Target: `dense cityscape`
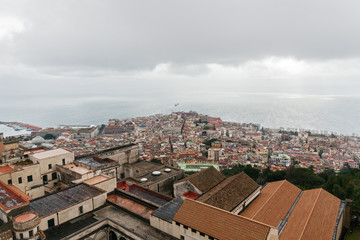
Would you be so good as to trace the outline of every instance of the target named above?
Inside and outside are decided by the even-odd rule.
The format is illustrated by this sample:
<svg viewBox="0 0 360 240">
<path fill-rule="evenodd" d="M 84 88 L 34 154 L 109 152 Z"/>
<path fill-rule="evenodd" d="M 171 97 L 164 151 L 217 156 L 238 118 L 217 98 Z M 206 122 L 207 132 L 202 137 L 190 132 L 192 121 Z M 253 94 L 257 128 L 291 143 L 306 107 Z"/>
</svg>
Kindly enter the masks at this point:
<svg viewBox="0 0 360 240">
<path fill-rule="evenodd" d="M 252 123 L 223 122 L 220 117 L 212 117 L 194 112 L 175 112 L 167 115 L 163 114 L 129 119 L 110 119 L 106 125 L 98 126 L 60 126 L 56 128 L 47 128 L 43 129 L 30 125 L 19 124 L 9 125 L 17 129 L 21 127 L 29 128 L 38 131 L 33 131 L 30 136 L 19 137 L 19 146 L 22 152 L 37 151 L 42 148 L 61 148 L 74 152 L 75 156 L 93 153 L 93 152 L 130 143 L 135 143 L 139 145 L 140 159 L 145 160 L 159 159 L 163 163 L 180 165 L 185 171 L 197 171 L 208 164 L 215 166 L 219 170 L 228 169 L 238 164 L 245 165 L 249 164 L 259 169 L 269 168 L 274 171 L 283 170 L 290 166 L 305 168 L 312 168 L 317 174 L 326 169 L 332 169 L 338 172 L 346 165 L 356 169 L 360 160 L 360 138 L 356 136 L 335 135 L 326 131 L 318 131 L 302 129 L 271 129 Z M 14 155 L 10 155 L 6 158 L 16 157 Z M 21 139 L 28 139 L 28 141 L 21 141 Z"/>
<path fill-rule="evenodd" d="M 360 191 L 356 183 L 360 181 L 359 163 L 360 159 L 360 137 L 303 129 L 270 129 L 254 123 L 227 122 L 216 116 L 209 116 L 190 111 L 123 119 L 111 119 L 104 125 L 61 125 L 55 128 L 43 128 L 17 122 L 1 122 L 16 131 L 29 130 L 29 134 L 7 137 L 0 134 L 0 186 L 2 193 L 0 200 L 0 239 L 203 239 L 297 239 L 304 234 L 309 239 L 340 239 L 347 233 L 356 220 L 360 207 Z M 216 229 L 223 221 L 237 225 L 232 230 Z M 303 218 L 307 220 L 300 232 L 294 233 L 299 229 L 296 222 Z M 307 210 L 306 201 L 318 215 L 311 212 L 303 215 Z M 191 215 L 197 212 L 199 216 L 192 220 Z M 208 220 L 207 215 L 212 215 L 215 221 Z M 132 228 L 124 230 L 129 221 Z M 321 228 L 315 235 L 313 228 Z M 248 224 L 241 227 L 238 221 Z M 327 210 L 326 205 L 333 206 Z"/>
</svg>

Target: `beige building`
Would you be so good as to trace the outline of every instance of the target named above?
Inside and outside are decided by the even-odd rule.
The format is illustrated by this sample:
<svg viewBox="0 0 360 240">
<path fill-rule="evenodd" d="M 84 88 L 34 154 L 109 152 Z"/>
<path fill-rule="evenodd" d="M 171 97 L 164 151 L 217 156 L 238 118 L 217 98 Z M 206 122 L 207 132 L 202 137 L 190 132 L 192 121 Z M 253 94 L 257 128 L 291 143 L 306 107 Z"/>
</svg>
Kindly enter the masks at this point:
<svg viewBox="0 0 360 240">
<path fill-rule="evenodd" d="M 44 188 L 39 169 L 39 164 L 34 164 L 30 163 L 26 164 L 19 164 L 21 163 L 16 163 L 11 165 L 7 165 L 0 167 L 0 180 L 9 185 L 13 185 L 32 198 L 40 197 L 44 195 Z"/>
<path fill-rule="evenodd" d="M 5 138 L 3 137 L 3 133 L 0 133 L 0 163 L 4 163 L 9 161 L 13 159 L 22 159 L 23 156 L 23 152 L 21 148 L 19 148 L 19 140 L 15 137 L 9 137 Z"/>
<path fill-rule="evenodd" d="M 135 180 L 138 184 L 140 186 L 151 190 L 157 192 L 164 194 L 168 196 L 172 196 L 173 192 L 173 184 L 184 177 L 184 171 L 180 169 L 172 167 L 145 161 L 140 161 L 138 162 L 124 165 L 125 172 L 126 176 L 131 178 Z"/>
<path fill-rule="evenodd" d="M 30 160 L 39 165 L 40 176 L 45 187 L 45 192 L 50 192 L 54 190 L 55 184 L 59 179 L 56 167 L 56 165 L 65 165 L 74 162 L 74 153 L 67 151 L 63 149 L 55 149 L 51 150 L 33 154 L 29 155 Z"/>
<path fill-rule="evenodd" d="M 86 213 L 94 210 L 102 206 L 106 201 L 106 191 L 88 185 L 84 183 L 82 183 L 63 190 L 30 201 L 29 205 L 31 212 L 37 213 L 40 219 L 39 229 L 43 231 L 69 221 Z"/>
<path fill-rule="evenodd" d="M 88 179 L 84 181 L 83 182 L 91 186 L 93 186 L 103 190 L 107 192 L 108 193 L 114 191 L 114 190 L 117 186 L 117 182 L 115 177 L 108 177 L 103 175 L 99 175 Z"/>
<path fill-rule="evenodd" d="M 0 194 L 1 192 L 0 199 L 0 222 L 6 223 L 10 221 L 12 217 L 13 217 L 24 211 L 28 210 L 28 205 L 31 198 L 17 188 L 13 186 L 6 185 L 4 182 L 0 181 Z"/>
</svg>

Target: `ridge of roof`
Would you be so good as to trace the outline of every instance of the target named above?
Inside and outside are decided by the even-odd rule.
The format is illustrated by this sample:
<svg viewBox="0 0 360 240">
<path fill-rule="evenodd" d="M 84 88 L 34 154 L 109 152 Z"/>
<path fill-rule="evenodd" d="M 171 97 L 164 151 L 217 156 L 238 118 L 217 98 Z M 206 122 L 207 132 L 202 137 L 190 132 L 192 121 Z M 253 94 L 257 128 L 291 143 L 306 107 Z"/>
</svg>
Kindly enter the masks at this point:
<svg viewBox="0 0 360 240">
<path fill-rule="evenodd" d="M 341 206 L 341 200 L 320 187 L 316 189 L 305 190 L 290 215 L 287 223 L 283 231 L 279 237 L 279 239 L 308 239 L 311 235 L 315 239 L 329 239 L 333 238 L 335 228 Z"/>
<path fill-rule="evenodd" d="M 301 239 L 304 233 L 309 221 L 314 210 L 319 198 L 322 188 L 321 187 L 316 198 L 315 203 L 312 207 L 312 208 L 309 214 L 305 224 L 304 223 L 304 227 L 299 238 L 300 239 Z M 318 189 L 313 189 L 316 190 Z"/>
<path fill-rule="evenodd" d="M 269 202 L 269 201 L 275 194 L 286 181 L 287 183 L 287 180 L 281 180 L 281 183 L 271 195 L 259 209 L 253 216 L 254 219 L 256 215 L 263 209 L 267 202 Z"/>
</svg>

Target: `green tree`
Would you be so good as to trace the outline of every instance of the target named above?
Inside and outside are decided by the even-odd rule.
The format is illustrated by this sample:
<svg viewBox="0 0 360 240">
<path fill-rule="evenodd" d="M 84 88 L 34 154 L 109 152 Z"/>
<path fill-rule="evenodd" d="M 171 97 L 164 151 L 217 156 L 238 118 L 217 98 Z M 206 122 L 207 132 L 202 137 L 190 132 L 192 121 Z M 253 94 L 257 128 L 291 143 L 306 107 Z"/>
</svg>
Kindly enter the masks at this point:
<svg viewBox="0 0 360 240">
<path fill-rule="evenodd" d="M 163 165 L 162 161 L 160 159 L 154 158 L 150 160 L 152 161 L 151 162 L 156 163 L 162 165 Z"/>
<path fill-rule="evenodd" d="M 47 133 L 44 137 L 44 139 L 48 140 L 55 139 L 54 135 L 49 133 Z"/>
</svg>

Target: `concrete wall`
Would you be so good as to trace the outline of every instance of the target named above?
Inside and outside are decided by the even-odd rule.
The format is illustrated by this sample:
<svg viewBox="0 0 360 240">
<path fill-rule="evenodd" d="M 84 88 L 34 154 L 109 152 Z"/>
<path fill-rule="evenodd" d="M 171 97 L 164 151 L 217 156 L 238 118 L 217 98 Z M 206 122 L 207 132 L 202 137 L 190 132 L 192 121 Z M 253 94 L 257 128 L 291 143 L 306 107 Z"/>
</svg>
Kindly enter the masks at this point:
<svg viewBox="0 0 360 240">
<path fill-rule="evenodd" d="M 117 181 L 115 177 L 114 177 L 107 180 L 106 180 L 102 182 L 92 185 L 96 187 L 97 187 L 107 192 L 108 193 L 114 191 L 114 189 L 115 189 L 117 185 Z"/>
<path fill-rule="evenodd" d="M 56 170 L 56 165 L 63 165 L 63 161 L 61 160 L 65 159 L 65 164 L 68 164 L 73 162 L 74 160 L 74 153 L 70 152 L 66 153 L 51 157 L 48 158 L 38 159 L 32 155 L 29 156 L 30 160 L 31 160 L 36 163 L 37 162 L 39 162 L 40 166 L 40 174 L 44 175 L 45 174 L 51 173 Z M 52 169 L 49 169 L 47 165 L 52 164 Z"/>
<path fill-rule="evenodd" d="M 9 222 L 8 221 L 7 213 L 1 208 L 0 209 L 0 219 L 5 223 Z"/>
<path fill-rule="evenodd" d="M 126 147 L 111 151 L 103 153 L 96 155 L 100 158 L 109 158 L 116 161 L 117 162 L 121 165 L 127 163 L 133 163 L 139 160 L 139 154 L 138 145 L 135 145 L 133 146 Z"/>
<path fill-rule="evenodd" d="M 45 189 L 43 185 L 41 185 L 41 186 L 27 190 L 26 191 L 25 193 L 31 197 L 32 199 L 40 197 L 45 195 Z"/>
<path fill-rule="evenodd" d="M 178 239 L 182 236 L 183 236 L 185 240 L 195 240 L 193 239 L 200 240 L 208 240 L 209 236 L 205 234 L 203 234 L 204 236 L 200 235 L 200 232 L 198 231 L 193 232 L 191 228 L 186 229 L 185 230 L 184 225 L 180 224 L 180 226 L 175 223 L 177 222 L 173 221 L 172 222 L 172 223 L 165 221 L 151 215 L 150 218 L 150 225 L 174 237 Z"/>
<path fill-rule="evenodd" d="M 102 194 L 93 198 L 93 203 L 94 209 L 95 209 L 105 204 L 107 196 L 107 193 L 106 192 Z"/>
<path fill-rule="evenodd" d="M 188 181 L 182 181 L 184 182 L 176 183 L 175 183 L 173 187 L 174 189 L 174 196 L 176 197 L 180 197 L 185 193 L 189 191 L 199 194 L 202 194 L 202 192 L 193 185 L 193 184 Z"/>
<path fill-rule="evenodd" d="M 344 210 L 342 214 L 343 215 L 341 215 L 337 229 L 336 240 L 339 240 L 341 235 L 343 225 L 344 219 Z"/>
<path fill-rule="evenodd" d="M 144 239 L 140 237 L 134 233 L 117 224 L 110 220 L 106 219 L 106 220 L 101 221 L 96 224 L 92 225 L 73 234 L 66 239 L 71 240 L 75 240 L 80 239 L 88 235 L 90 235 L 84 239 L 101 240 L 108 239 L 108 235 L 110 231 L 112 231 L 116 234 L 118 238 L 123 237 L 126 239 L 138 240 L 142 240 Z"/>
<path fill-rule="evenodd" d="M 172 223 L 167 222 L 152 215 L 150 217 L 150 224 L 151 226 L 160 230 L 176 238 L 180 239 L 181 236 L 183 236 L 185 240 L 208 240 L 209 236 L 205 234 L 201 235 L 199 231 L 194 231 L 189 227 L 186 229 L 183 224 L 177 225 L 175 221 L 172 221 Z M 271 228 L 268 235 L 267 240 L 279 240 L 278 231 L 276 228 Z"/>
<path fill-rule="evenodd" d="M 235 214 L 239 214 L 242 210 L 252 202 L 260 193 L 261 186 L 258 187 L 258 188 L 245 199 L 235 208 L 231 211 L 231 212 Z"/>
<path fill-rule="evenodd" d="M 21 232 L 20 230 L 20 232 L 16 231 L 14 231 L 15 233 L 16 239 L 37 239 L 37 237 L 35 236 L 37 233 L 37 226 L 33 228 L 26 231 Z M 30 237 L 30 232 L 32 229 L 33 233 L 32 237 Z M 23 238 L 20 238 L 20 234 L 23 234 Z"/>
<path fill-rule="evenodd" d="M 54 219 L 55 226 L 59 225 L 58 220 L 58 218 L 57 213 L 54 213 L 54 214 L 41 218 L 41 221 L 39 225 L 40 230 L 44 231 L 48 229 L 48 220 L 53 219 Z"/>
<path fill-rule="evenodd" d="M 78 204 L 74 205 L 59 212 L 58 211 L 59 224 L 61 224 L 71 220 L 85 213 L 93 210 L 92 198 Z M 83 213 L 80 213 L 79 210 L 80 207 L 83 207 Z"/>
<path fill-rule="evenodd" d="M 71 220 L 81 215 L 91 211 L 103 205 L 106 201 L 106 194 L 104 191 L 104 193 L 91 199 L 89 199 L 85 201 L 69 207 L 51 215 L 41 218 L 41 221 L 39 226 L 42 231 L 44 231 L 48 229 L 48 220 L 54 218 L 55 224 L 55 226 L 59 226 L 58 225 Z M 81 205 L 83 208 L 83 213 L 80 213 L 79 208 Z"/>
</svg>

